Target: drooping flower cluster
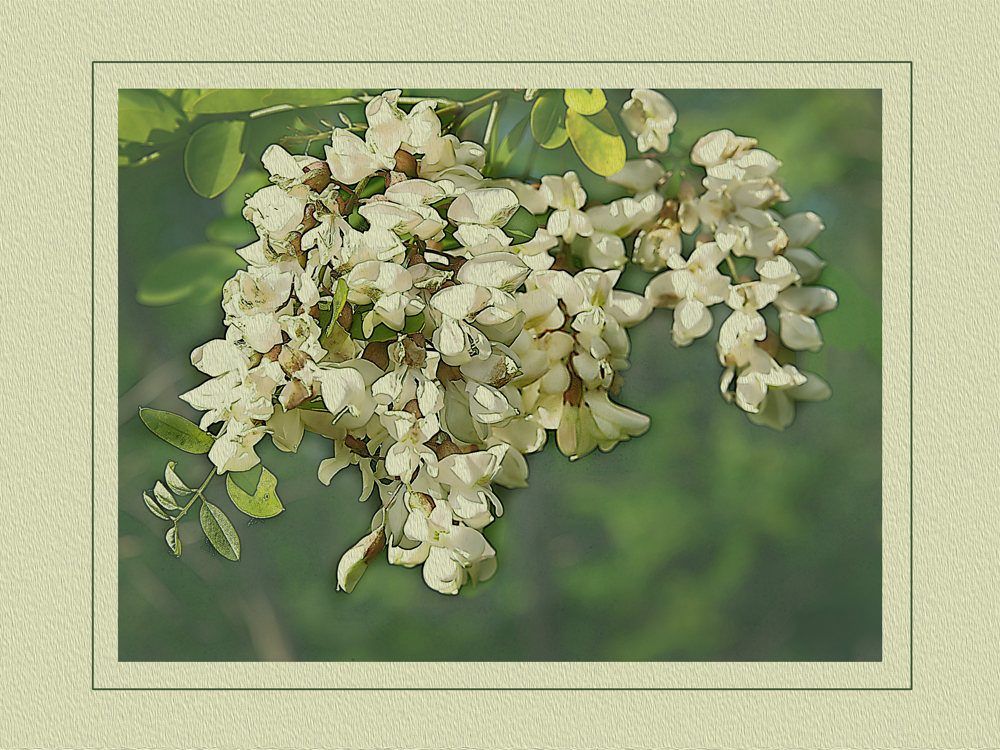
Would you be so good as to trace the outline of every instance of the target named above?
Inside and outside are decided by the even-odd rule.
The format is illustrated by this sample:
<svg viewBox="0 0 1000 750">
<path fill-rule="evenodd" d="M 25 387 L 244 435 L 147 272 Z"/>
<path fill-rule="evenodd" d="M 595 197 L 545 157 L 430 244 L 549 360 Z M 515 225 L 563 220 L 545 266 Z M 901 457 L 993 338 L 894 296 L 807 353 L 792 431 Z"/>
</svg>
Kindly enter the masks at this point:
<svg viewBox="0 0 1000 750">
<path fill-rule="evenodd" d="M 673 342 L 682 347 L 713 328 L 710 306 L 724 302 L 733 310 L 718 334 L 723 394 L 759 420 L 780 427 L 791 421 L 793 400 L 824 398 L 825 383 L 777 361 L 777 344 L 759 310 L 772 303 L 779 312 L 781 344 L 788 349 L 817 349 L 822 343 L 813 318 L 836 304 L 832 291 L 801 285 L 816 278 L 823 263 L 806 247 L 823 227 L 813 213 L 782 217 L 771 206 L 787 197 L 772 176 L 779 163 L 750 140 L 722 130 L 698 141 L 690 158 L 708 172 L 701 195 L 687 182 L 676 197 L 666 194 L 667 171 L 652 158 L 632 161 L 608 180 L 631 193 L 606 205 L 591 204 L 575 173 L 542 177 L 540 185 L 484 177 L 485 148 L 444 132 L 431 100 L 402 111 L 397 90 L 370 100 L 364 136 L 337 128 L 322 160 L 271 146 L 262 157 L 273 184 L 248 198 L 243 215 L 255 226 L 259 240 L 237 252 L 249 264 L 224 285 L 225 336 L 195 349 L 191 362 L 211 379 L 181 397 L 203 412 L 202 429 L 222 423 L 208 456 L 220 473 L 250 469 L 259 462 L 254 446 L 267 434 L 281 451 L 296 451 L 306 429 L 332 440 L 330 455 L 317 469 L 323 483 L 349 465 L 358 465 L 364 482 L 360 500 L 379 498 L 370 532 L 342 556 L 338 569 L 338 586 L 348 592 L 383 548 L 392 564 L 421 567 L 425 582 L 439 592 L 456 594 L 463 584 L 490 578 L 496 569 L 495 552 L 481 531 L 504 511 L 492 485 L 525 486 L 528 455 L 542 449 L 551 430 L 561 451 L 573 459 L 645 433 L 650 419 L 613 401 L 627 368 L 630 343 L 625 329 L 644 320 L 656 306 L 674 309 Z M 666 150 L 677 114 L 661 94 L 637 89 L 621 115 L 642 149 Z M 658 272 L 641 296 L 615 288 L 629 258 L 647 271 Z M 719 273 L 734 258 L 752 258 L 756 279 Z M 706 232 L 686 258 L 682 239 L 702 227 Z"/>
</svg>

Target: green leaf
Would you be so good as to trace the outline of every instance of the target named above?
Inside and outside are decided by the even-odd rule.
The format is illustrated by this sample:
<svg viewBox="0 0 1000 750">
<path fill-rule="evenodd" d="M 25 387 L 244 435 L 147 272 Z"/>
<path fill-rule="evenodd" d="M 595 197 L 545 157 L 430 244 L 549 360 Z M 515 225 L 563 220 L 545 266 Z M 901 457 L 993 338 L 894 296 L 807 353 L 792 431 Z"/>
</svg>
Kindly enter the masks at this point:
<svg viewBox="0 0 1000 750">
<path fill-rule="evenodd" d="M 367 340 L 373 342 L 381 342 L 393 340 L 398 336 L 417 332 L 422 329 L 424 322 L 424 312 L 422 311 L 416 315 L 406 317 L 402 331 L 397 331 L 383 324 L 379 324 L 374 328 L 371 336 L 366 339 L 363 333 L 363 319 L 365 314 L 372 309 L 371 304 L 355 308 L 354 316 L 350 330 L 351 337 L 357 340 Z"/>
<path fill-rule="evenodd" d="M 358 231 L 366 231 L 369 227 L 368 221 L 358 212 L 356 207 L 348 217 L 347 221 L 351 227 Z"/>
<path fill-rule="evenodd" d="M 565 103 L 558 91 L 550 91 L 543 94 L 536 99 L 531 111 L 531 122 L 532 134 L 536 142 L 544 148 L 549 149 L 554 149 L 563 145 L 568 138 L 565 123 L 567 108 Z"/>
<path fill-rule="evenodd" d="M 185 147 L 184 158 L 185 172 L 192 187 L 199 195 L 208 198 L 213 198 L 220 194 L 232 184 L 238 174 L 246 156 L 241 149 L 241 143 L 245 128 L 244 121 L 216 121 L 204 125 L 193 133 Z"/>
<path fill-rule="evenodd" d="M 165 537 L 167 545 L 176 557 L 181 557 L 181 541 L 177 531 L 177 527 L 175 523 L 166 533 Z"/>
<path fill-rule="evenodd" d="M 119 140 L 141 143 L 152 143 L 163 139 L 153 133 L 169 135 L 177 131 L 186 121 L 185 115 L 169 98 L 154 90 L 120 89 L 118 93 L 118 136 Z"/>
<path fill-rule="evenodd" d="M 517 122 L 500 144 L 495 157 L 490 167 L 490 171 L 494 175 L 498 174 L 511 160 L 515 154 L 518 146 L 523 138 L 530 120 L 530 113 Z"/>
<path fill-rule="evenodd" d="M 230 521 L 220 509 L 204 500 L 199 514 L 202 527 L 206 536 L 218 552 L 229 560 L 238 561 L 240 554 L 240 544 L 238 536 Z"/>
<path fill-rule="evenodd" d="M 501 228 L 504 233 L 513 240 L 512 245 L 518 245 L 533 239 L 538 228 L 538 222 L 535 216 L 522 206 L 518 209 L 507 223 Z"/>
<path fill-rule="evenodd" d="M 168 412 L 142 407 L 139 411 L 140 420 L 158 437 L 170 444 L 189 453 L 198 454 L 207 453 L 213 445 L 215 438 L 184 417 Z"/>
<path fill-rule="evenodd" d="M 176 473 L 176 462 L 171 461 L 167 463 L 165 471 L 165 481 L 171 492 L 181 496 L 191 494 L 194 490 L 186 486 Z"/>
<path fill-rule="evenodd" d="M 283 104 L 299 107 L 323 105 L 353 93 L 352 89 L 202 89 L 183 98 L 184 111 L 201 114 L 237 113 L 253 111 Z"/>
<path fill-rule="evenodd" d="M 230 497 L 236 507 L 245 514 L 255 518 L 271 518 L 284 510 L 276 491 L 277 480 L 274 475 L 259 464 L 256 468 L 246 472 L 231 473 L 227 474 L 227 489 Z"/>
<path fill-rule="evenodd" d="M 136 297 L 138 303 L 149 306 L 160 306 L 172 304 L 188 298 L 197 303 L 220 298 L 223 286 L 238 270 L 246 267 L 245 263 L 234 251 L 232 247 L 207 243 L 186 248 L 167 256 L 149 268 L 142 278 L 138 286 Z"/>
<path fill-rule="evenodd" d="M 373 175 L 364 182 L 363 190 L 357 191 L 360 199 L 369 198 L 377 194 L 383 193 L 385 189 L 385 178 L 380 175 Z"/>
<path fill-rule="evenodd" d="M 602 89 L 566 89 L 564 93 L 564 100 L 567 106 L 582 115 L 595 115 L 606 107 L 607 101 Z"/>
<path fill-rule="evenodd" d="M 608 176 L 620 170 L 625 165 L 626 153 L 624 140 L 619 133 L 611 115 L 606 109 L 594 116 L 584 116 L 571 109 L 567 111 L 566 125 L 569 136 L 575 150 L 583 162 L 591 171 L 603 176 Z"/>
<path fill-rule="evenodd" d="M 242 172 L 229 188 L 222 193 L 221 200 L 224 216 L 231 217 L 241 216 L 247 197 L 262 188 L 271 185 L 269 177 L 266 172 L 258 169 L 254 169 Z"/>
<path fill-rule="evenodd" d="M 323 332 L 320 341 L 325 340 L 331 333 L 347 301 L 348 289 L 346 282 L 343 278 L 338 278 L 333 293 L 333 297 L 328 311 L 321 311 L 320 321 Z"/>
<path fill-rule="evenodd" d="M 160 506 L 167 510 L 180 510 L 173 496 L 163 483 L 158 481 L 154 488 L 154 495 Z"/>
<path fill-rule="evenodd" d="M 198 95 L 190 95 L 182 102 L 185 112 L 204 114 L 233 113 L 253 111 L 265 107 L 265 99 L 271 93 L 272 89 L 203 89 L 198 91 Z"/>
<path fill-rule="evenodd" d="M 230 478 L 237 488 L 252 496 L 257 490 L 264 468 L 262 464 L 259 463 L 251 469 L 245 471 L 231 472 L 227 473 L 227 483 Z"/>
<path fill-rule="evenodd" d="M 232 247 L 243 247 L 257 239 L 257 235 L 251 224 L 241 216 L 237 215 L 213 220 L 206 229 L 207 238 L 213 242 L 228 245 Z"/>
<path fill-rule="evenodd" d="M 148 509 L 156 516 L 164 520 L 172 520 L 153 500 L 148 493 L 143 493 L 143 499 Z"/>
</svg>

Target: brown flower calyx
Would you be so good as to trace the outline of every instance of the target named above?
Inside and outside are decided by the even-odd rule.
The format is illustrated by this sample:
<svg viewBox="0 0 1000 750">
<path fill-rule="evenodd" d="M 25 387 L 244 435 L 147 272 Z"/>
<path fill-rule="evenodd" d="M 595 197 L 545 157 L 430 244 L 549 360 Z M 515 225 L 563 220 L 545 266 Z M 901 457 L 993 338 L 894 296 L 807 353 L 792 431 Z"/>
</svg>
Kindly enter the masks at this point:
<svg viewBox="0 0 1000 750">
<path fill-rule="evenodd" d="M 371 342 L 366 346 L 362 355 L 362 359 L 368 360 L 385 372 L 388 368 L 389 363 L 388 348 L 390 342 L 386 341 L 384 342 Z"/>
</svg>

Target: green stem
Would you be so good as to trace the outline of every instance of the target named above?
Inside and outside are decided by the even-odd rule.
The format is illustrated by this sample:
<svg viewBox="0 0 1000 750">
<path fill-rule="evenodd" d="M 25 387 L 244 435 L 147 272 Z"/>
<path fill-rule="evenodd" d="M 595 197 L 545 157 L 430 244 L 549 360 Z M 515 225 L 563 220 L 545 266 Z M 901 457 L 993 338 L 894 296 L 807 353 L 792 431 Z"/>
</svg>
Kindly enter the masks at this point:
<svg viewBox="0 0 1000 750">
<path fill-rule="evenodd" d="M 174 518 L 174 524 L 186 514 L 191 507 L 199 498 L 204 500 L 203 492 L 211 480 L 216 474 L 214 467 L 213 467 L 201 486 L 196 490 L 191 500 L 182 508 L 180 513 Z"/>
<path fill-rule="evenodd" d="M 439 117 L 445 116 L 455 113 L 460 119 L 462 115 L 475 109 L 482 105 L 490 103 L 502 98 L 509 96 L 511 92 L 502 90 L 495 90 L 467 102 L 455 102 L 444 107 L 436 112 Z M 460 121 L 457 117 L 450 127 L 454 129 L 455 124 Z"/>
<path fill-rule="evenodd" d="M 734 283 L 739 283 L 738 280 L 739 276 L 735 264 L 730 255 L 727 254 L 726 259 L 727 264 L 729 269 Z"/>
</svg>

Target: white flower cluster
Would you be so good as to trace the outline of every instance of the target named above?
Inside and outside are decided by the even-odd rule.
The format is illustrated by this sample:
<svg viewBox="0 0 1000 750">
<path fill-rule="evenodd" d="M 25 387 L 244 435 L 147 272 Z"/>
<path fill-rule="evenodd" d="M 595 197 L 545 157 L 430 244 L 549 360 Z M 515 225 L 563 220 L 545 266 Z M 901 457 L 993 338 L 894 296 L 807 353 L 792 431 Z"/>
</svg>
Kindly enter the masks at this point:
<svg viewBox="0 0 1000 750">
<path fill-rule="evenodd" d="M 225 336 L 193 351 L 192 363 L 211 379 L 181 397 L 205 413 L 200 427 L 223 423 L 209 454 L 219 473 L 249 469 L 259 462 L 254 446 L 267 433 L 279 449 L 295 452 L 306 429 L 333 440 L 331 455 L 317 469 L 324 484 L 349 464 L 361 468 L 365 501 L 377 486 L 380 503 L 368 534 L 342 556 L 338 569 L 338 586 L 348 592 L 383 548 L 392 564 L 421 567 L 427 585 L 448 594 L 495 573 L 495 552 L 481 532 L 503 509 L 491 485 L 525 486 L 528 454 L 541 450 L 551 429 L 561 451 L 572 459 L 645 433 L 650 419 L 611 400 L 621 385 L 631 343 L 625 329 L 645 319 L 656 306 L 674 308 L 673 342 L 682 347 L 712 329 L 711 305 L 724 302 L 733 309 L 718 338 L 724 394 L 758 419 L 779 427 L 789 422 L 793 399 L 825 398 L 824 383 L 776 360 L 761 308 L 772 303 L 779 311 L 782 344 L 790 349 L 816 349 L 822 343 L 812 317 L 833 307 L 837 298 L 828 290 L 800 285 L 815 278 L 823 264 L 806 247 L 823 227 L 813 213 L 782 217 L 770 207 L 786 197 L 772 176 L 779 163 L 750 140 L 722 130 L 698 141 L 691 159 L 708 170 L 701 196 L 685 183 L 679 201 L 662 193 L 668 173 L 650 158 L 630 162 L 608 180 L 629 189 L 630 197 L 590 207 L 576 174 L 543 177 L 540 185 L 484 177 L 485 149 L 443 132 L 433 102 L 423 100 L 405 113 L 398 105 L 400 91 L 389 91 L 368 102 L 364 138 L 344 128 L 334 131 L 324 159 L 293 155 L 274 145 L 262 155 L 273 184 L 248 198 L 244 212 L 260 239 L 237 252 L 249 264 L 224 285 Z M 637 89 L 621 115 L 641 149 L 666 150 L 677 114 L 661 94 Z M 642 296 L 614 288 L 630 258 L 655 275 Z M 758 279 L 735 280 L 717 269 L 732 256 L 753 258 Z M 685 258 L 681 234 L 694 234 L 700 225 L 712 232 Z M 571 274 L 572 257 L 583 270 Z"/>
<path fill-rule="evenodd" d="M 809 212 L 783 217 L 772 206 L 789 198 L 773 176 L 780 164 L 771 154 L 756 147 L 757 141 L 722 130 L 707 134 L 692 147 L 691 162 L 705 168 L 704 193 L 697 195 L 690 183 L 682 186 L 675 218 L 638 235 L 633 258 L 651 272 L 669 268 L 649 281 L 644 294 L 655 306 L 673 308 L 673 343 L 682 347 L 707 334 L 714 324 L 709 307 L 724 302 L 732 311 L 720 328 L 716 352 L 725 369 L 720 383 L 724 397 L 748 413 L 752 421 L 781 429 L 792 422 L 795 400 L 821 400 L 830 396 L 829 387 L 816 375 L 799 372 L 792 364 L 779 364 L 775 356 L 779 344 L 770 333 L 761 311 L 770 304 L 778 311 L 780 344 L 789 350 L 817 351 L 824 344 L 814 317 L 837 307 L 837 297 L 830 289 L 804 285 L 816 279 L 825 264 L 807 247 L 824 227 L 818 216 Z M 695 234 L 701 227 L 706 233 L 698 236 L 695 248 L 686 259 L 681 252 L 681 233 Z M 736 274 L 733 258 L 750 258 L 755 276 Z M 732 275 L 721 274 L 718 268 L 727 262 Z"/>
<path fill-rule="evenodd" d="M 267 433 L 281 450 L 295 451 L 306 429 L 333 440 L 332 456 L 319 465 L 319 479 L 327 484 L 341 468 L 357 463 L 364 479 L 362 501 L 377 487 L 380 504 L 369 534 L 343 556 L 338 571 L 339 586 L 349 592 L 374 556 L 386 547 L 390 564 L 422 567 L 426 584 L 443 593 L 456 593 L 465 582 L 486 579 L 496 570 L 495 553 L 481 532 L 503 509 L 491 485 L 524 486 L 528 471 L 524 455 L 539 450 L 553 429 L 563 452 L 575 458 L 600 446 L 603 451 L 648 429 L 648 418 L 612 402 L 608 394 L 618 388 L 630 346 L 624 328 L 645 319 L 653 307 L 644 297 L 613 289 L 620 272 L 590 269 L 574 275 L 552 268 L 557 239 L 591 232 L 579 208 L 585 197 L 574 174 L 546 179 L 542 187 L 483 178 L 484 149 L 443 133 L 432 102 L 423 102 L 405 113 L 397 106 L 399 92 L 387 92 L 366 105 L 368 126 L 364 139 L 344 129 L 335 131 L 324 160 L 292 155 L 275 145 L 262 158 L 274 184 L 247 199 L 244 215 L 258 231 L 260 240 L 238 252 L 249 264 L 224 286 L 227 335 L 193 351 L 192 364 L 213 378 L 181 397 L 205 413 L 200 427 L 224 423 L 209 454 L 219 473 L 246 470 L 259 462 L 253 446 Z M 518 244 L 503 229 L 521 207 L 538 215 L 555 208 L 544 226 Z M 384 181 L 382 190 L 358 200 L 365 182 L 373 176 Z"/>
</svg>

